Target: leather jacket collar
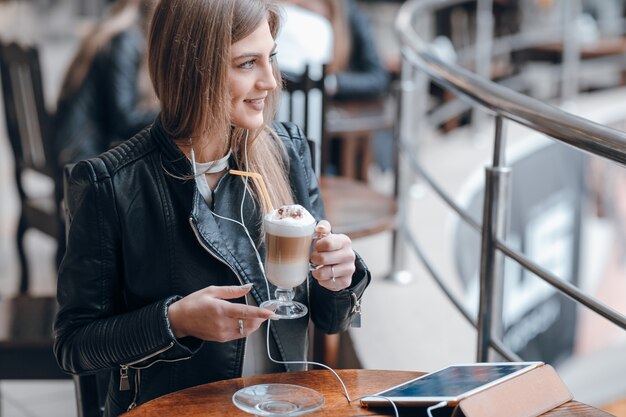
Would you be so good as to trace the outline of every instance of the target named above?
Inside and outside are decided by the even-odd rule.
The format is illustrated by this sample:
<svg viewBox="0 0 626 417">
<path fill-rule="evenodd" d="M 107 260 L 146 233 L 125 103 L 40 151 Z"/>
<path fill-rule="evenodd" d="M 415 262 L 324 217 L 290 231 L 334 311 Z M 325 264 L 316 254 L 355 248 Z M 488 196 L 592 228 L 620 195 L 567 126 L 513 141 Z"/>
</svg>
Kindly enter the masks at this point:
<svg viewBox="0 0 626 417">
<path fill-rule="evenodd" d="M 161 122 L 161 118 L 159 115 L 156 119 L 151 128 L 151 133 L 162 153 L 162 162 L 165 168 L 170 172 L 178 176 L 185 177 L 193 174 L 193 170 L 190 162 L 186 156 L 174 142 L 167 133 Z"/>
</svg>

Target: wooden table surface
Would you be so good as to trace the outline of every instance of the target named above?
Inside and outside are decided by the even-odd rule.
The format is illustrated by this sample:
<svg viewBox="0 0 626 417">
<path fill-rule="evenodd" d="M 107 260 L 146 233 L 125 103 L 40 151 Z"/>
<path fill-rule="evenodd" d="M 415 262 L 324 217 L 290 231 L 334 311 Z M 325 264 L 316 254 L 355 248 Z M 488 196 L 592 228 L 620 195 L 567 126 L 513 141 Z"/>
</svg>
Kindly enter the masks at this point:
<svg viewBox="0 0 626 417">
<path fill-rule="evenodd" d="M 128 417 L 155 417 L 160 416 L 195 417 L 212 417 L 223 416 L 246 417 L 251 416 L 233 405 L 231 398 L 236 391 L 244 387 L 264 383 L 281 383 L 301 385 L 319 391 L 325 397 L 325 404 L 321 409 L 308 415 L 314 416 L 343 417 L 393 415 L 391 409 L 369 409 L 361 407 L 358 401 L 349 404 L 337 379 L 327 370 L 286 373 L 253 376 L 217 382 L 183 390 L 158 398 L 142 405 L 123 416 Z M 339 370 L 339 374 L 344 381 L 352 398 L 375 393 L 389 387 L 419 376 L 420 372 L 361 370 Z M 543 415 L 547 417 L 609 417 L 610 414 L 573 400 Z M 416 416 L 427 415 L 412 410 L 411 415 Z"/>
<path fill-rule="evenodd" d="M 622 37 L 617 38 L 606 38 L 587 44 L 580 45 L 580 53 L 582 58 L 592 58 L 610 55 L 620 55 L 626 52 L 626 38 Z M 559 54 L 563 53 L 563 42 L 549 42 L 547 43 L 530 48 Z"/>
</svg>

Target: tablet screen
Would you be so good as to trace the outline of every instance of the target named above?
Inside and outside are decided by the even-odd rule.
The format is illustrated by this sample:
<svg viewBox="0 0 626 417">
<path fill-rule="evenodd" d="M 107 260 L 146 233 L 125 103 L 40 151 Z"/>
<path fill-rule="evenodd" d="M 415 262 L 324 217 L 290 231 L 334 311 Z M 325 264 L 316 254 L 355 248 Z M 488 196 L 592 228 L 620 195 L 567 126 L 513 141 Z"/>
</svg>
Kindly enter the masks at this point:
<svg viewBox="0 0 626 417">
<path fill-rule="evenodd" d="M 441 401 L 453 401 L 471 392 L 538 366 L 540 362 L 515 362 L 513 363 L 484 363 L 461 365 L 454 365 L 412 380 L 377 394 L 378 395 L 390 398 L 401 403 L 427 403 Z M 369 403 L 378 402 L 383 403 L 387 400 L 377 401 L 373 397 L 369 397 L 362 403 Z"/>
</svg>

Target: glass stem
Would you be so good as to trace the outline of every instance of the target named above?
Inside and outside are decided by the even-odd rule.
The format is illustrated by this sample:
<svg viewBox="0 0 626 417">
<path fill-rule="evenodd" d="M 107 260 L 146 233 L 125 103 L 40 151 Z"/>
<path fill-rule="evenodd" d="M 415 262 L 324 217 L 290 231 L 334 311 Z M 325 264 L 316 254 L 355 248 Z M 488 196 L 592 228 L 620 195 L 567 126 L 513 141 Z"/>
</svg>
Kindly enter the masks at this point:
<svg viewBox="0 0 626 417">
<path fill-rule="evenodd" d="M 294 292 L 293 294 L 293 289 L 287 289 L 277 288 L 275 291 L 275 299 L 282 302 L 291 302 L 293 298 Z"/>
</svg>

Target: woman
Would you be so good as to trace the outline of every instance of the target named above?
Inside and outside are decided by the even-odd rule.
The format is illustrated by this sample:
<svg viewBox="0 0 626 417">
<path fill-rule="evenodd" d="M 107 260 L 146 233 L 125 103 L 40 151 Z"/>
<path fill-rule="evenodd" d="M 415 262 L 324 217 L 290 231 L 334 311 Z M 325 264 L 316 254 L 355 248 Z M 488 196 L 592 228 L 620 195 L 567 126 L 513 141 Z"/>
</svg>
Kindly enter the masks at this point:
<svg viewBox="0 0 626 417">
<path fill-rule="evenodd" d="M 53 150 L 56 161 L 56 190 L 57 204 L 61 201 L 63 193 L 63 166 L 96 156 L 135 134 L 154 121 L 158 110 L 157 102 L 149 80 L 145 50 L 145 40 L 149 19 L 157 0 L 117 0 L 111 7 L 109 14 L 87 34 L 67 70 L 63 81 L 54 119 L 54 137 Z M 64 253 L 65 233 L 61 232 L 57 259 L 58 266 Z M 64 230 L 63 219 L 59 218 L 60 230 Z"/>
<path fill-rule="evenodd" d="M 352 100 L 385 96 L 389 90 L 390 78 L 389 74 L 385 68 L 377 50 L 373 35 L 373 29 L 366 15 L 360 10 L 356 0 L 343 0 L 345 14 L 348 18 L 348 30 L 350 34 L 349 46 L 340 46 L 337 40 L 335 44 L 335 58 L 339 63 L 331 69 L 331 80 L 334 73 L 336 80 L 333 97 L 338 100 Z M 341 48 L 345 48 L 349 51 L 347 63 L 339 58 Z"/>
<path fill-rule="evenodd" d="M 94 156 L 108 149 L 111 145 L 125 140 L 153 122 L 158 108 L 148 77 L 145 49 L 145 37 L 150 16 L 157 0 L 117 0 L 111 7 L 108 17 L 94 27 L 84 39 L 66 72 L 58 100 L 55 124 L 55 148 L 59 166 Z"/>
<path fill-rule="evenodd" d="M 71 216 L 67 251 L 59 272 L 58 297 L 60 308 L 55 325 L 55 354 L 63 369 L 76 374 L 109 370 L 111 375 L 104 414 L 115 415 L 158 396 L 190 386 L 241 376 L 243 372 L 275 371 L 277 365 L 268 359 L 261 326 L 274 313 L 254 306 L 269 298 L 259 260 L 263 258 L 264 247 L 260 227 L 265 206 L 257 184 L 228 173 L 227 168 L 257 172 L 265 179 L 273 207 L 292 202 L 305 206 L 318 220 L 324 216 L 317 181 L 311 169 L 307 143 L 300 130 L 289 124 L 271 124 L 280 77 L 274 61 L 278 14 L 274 5 L 267 0 L 169 0 L 156 6 L 148 41 L 150 75 L 162 108 L 156 123 L 130 140 L 92 160 L 79 163 L 72 171 L 68 199 Z M 316 241 L 310 261 L 320 266 L 296 293 L 296 300 L 308 305 L 313 323 L 326 333 L 346 330 L 356 303 L 370 280 L 369 272 L 353 251 L 347 236 L 331 234 Z M 286 362 L 305 359 L 307 319 L 274 321 L 270 345 L 272 357 Z M 296 365 L 280 366 L 280 370 L 303 369 Z"/>
<path fill-rule="evenodd" d="M 279 48 L 284 43 L 288 45 L 307 45 L 306 48 L 295 49 L 288 59 L 289 66 L 286 71 L 289 75 L 298 76 L 305 64 L 317 64 L 327 59 L 326 46 L 327 39 L 332 38 L 332 54 L 326 68 L 327 73 L 325 81 L 327 95 L 337 100 L 354 100 L 381 97 L 388 92 L 390 78 L 379 56 L 372 34 L 372 28 L 367 17 L 359 8 L 355 0 L 282 0 L 286 6 L 287 31 L 281 32 L 278 41 Z M 319 25 L 303 28 L 303 24 L 311 20 L 298 19 L 298 8 L 305 9 L 326 19 L 329 23 L 330 35 L 323 33 L 320 37 Z M 318 48 L 312 48 L 308 45 L 318 41 Z M 315 56 L 311 54 L 318 49 L 323 50 Z"/>
</svg>

